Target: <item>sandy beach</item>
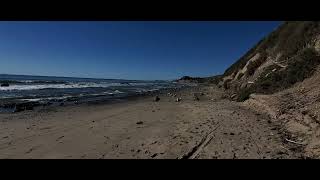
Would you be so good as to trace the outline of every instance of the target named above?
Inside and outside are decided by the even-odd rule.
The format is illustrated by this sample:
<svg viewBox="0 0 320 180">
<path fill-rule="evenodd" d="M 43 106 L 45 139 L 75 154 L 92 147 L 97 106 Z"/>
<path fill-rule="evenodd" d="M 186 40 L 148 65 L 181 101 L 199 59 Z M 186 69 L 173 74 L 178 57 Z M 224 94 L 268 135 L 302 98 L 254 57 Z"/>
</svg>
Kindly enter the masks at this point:
<svg viewBox="0 0 320 180">
<path fill-rule="evenodd" d="M 293 153 L 281 139 L 281 135 L 277 129 L 269 120 L 268 116 L 260 113 L 251 111 L 240 103 L 230 101 L 224 98 L 222 90 L 214 86 L 205 86 L 179 91 L 176 98 L 167 94 L 160 94 L 158 102 L 153 101 L 154 97 L 149 96 L 125 102 L 95 105 L 77 105 L 61 107 L 47 107 L 43 109 L 7 114 L 0 114 L 0 158 L 67 158 L 76 159 L 80 158 L 89 159 L 125 159 L 129 158 L 146 159 L 189 159 L 206 158 L 215 159 L 226 158 L 230 159 L 243 158 L 257 159 L 268 158 L 299 158 L 297 153 Z M 204 93 L 199 97 L 199 101 L 193 99 L 192 93 Z M 175 102 L 177 97 L 181 97 L 181 102 Z"/>
</svg>

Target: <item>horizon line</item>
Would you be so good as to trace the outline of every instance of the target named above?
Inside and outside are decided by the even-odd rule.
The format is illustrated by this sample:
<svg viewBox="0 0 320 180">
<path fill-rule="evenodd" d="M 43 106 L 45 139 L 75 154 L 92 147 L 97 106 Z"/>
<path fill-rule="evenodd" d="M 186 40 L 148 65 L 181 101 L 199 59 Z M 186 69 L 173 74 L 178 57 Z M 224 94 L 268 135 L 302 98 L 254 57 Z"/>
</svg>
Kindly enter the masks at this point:
<svg viewBox="0 0 320 180">
<path fill-rule="evenodd" d="M 124 80 L 141 81 L 172 81 L 177 79 L 160 80 L 160 79 L 155 80 L 151 80 L 135 79 L 129 79 L 113 78 L 100 78 L 86 77 L 82 77 L 68 76 L 64 76 L 48 75 L 40 75 L 24 74 L 16 74 L 4 73 L 0 73 L 0 77 L 1 75 L 22 76 L 27 76 L 44 77 L 48 77 L 65 78 L 76 78 L 80 79 L 78 78 L 85 79 L 91 79 L 108 80 Z"/>
</svg>

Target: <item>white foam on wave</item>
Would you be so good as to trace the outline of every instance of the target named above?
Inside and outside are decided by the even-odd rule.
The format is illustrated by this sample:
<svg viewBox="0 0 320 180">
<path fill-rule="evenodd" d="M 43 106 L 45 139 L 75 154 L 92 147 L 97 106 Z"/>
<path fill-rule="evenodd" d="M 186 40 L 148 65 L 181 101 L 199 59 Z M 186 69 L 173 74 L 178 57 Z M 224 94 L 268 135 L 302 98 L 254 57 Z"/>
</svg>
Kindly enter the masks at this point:
<svg viewBox="0 0 320 180">
<path fill-rule="evenodd" d="M 12 85 L 8 87 L 0 87 L 0 91 L 22 90 L 31 90 L 48 89 L 58 89 L 77 88 L 97 88 L 102 87 L 102 88 L 114 86 L 128 86 L 128 85 L 117 83 L 72 83 L 70 84 L 48 84 L 30 85 Z"/>
<path fill-rule="evenodd" d="M 125 93 L 118 90 L 115 90 L 113 93 L 117 94 L 121 93 Z"/>
<path fill-rule="evenodd" d="M 48 100 L 63 100 L 68 98 L 72 98 L 74 96 L 71 96 L 67 95 L 69 96 L 55 97 L 40 98 L 34 98 L 24 99 L 20 99 L 18 100 L 33 102 Z"/>
</svg>

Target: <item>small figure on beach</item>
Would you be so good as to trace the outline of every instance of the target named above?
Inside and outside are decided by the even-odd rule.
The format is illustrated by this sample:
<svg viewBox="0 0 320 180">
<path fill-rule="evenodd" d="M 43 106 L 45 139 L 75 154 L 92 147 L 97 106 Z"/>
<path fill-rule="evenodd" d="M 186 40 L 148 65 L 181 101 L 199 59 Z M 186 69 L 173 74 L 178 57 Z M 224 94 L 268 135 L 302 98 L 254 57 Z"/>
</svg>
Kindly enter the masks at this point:
<svg viewBox="0 0 320 180">
<path fill-rule="evenodd" d="M 195 95 L 194 93 L 193 98 L 195 101 L 199 101 L 200 100 L 198 96 L 197 95 L 196 93 Z"/>
<path fill-rule="evenodd" d="M 160 100 L 159 96 L 156 96 L 154 99 L 155 102 L 158 102 Z"/>
</svg>

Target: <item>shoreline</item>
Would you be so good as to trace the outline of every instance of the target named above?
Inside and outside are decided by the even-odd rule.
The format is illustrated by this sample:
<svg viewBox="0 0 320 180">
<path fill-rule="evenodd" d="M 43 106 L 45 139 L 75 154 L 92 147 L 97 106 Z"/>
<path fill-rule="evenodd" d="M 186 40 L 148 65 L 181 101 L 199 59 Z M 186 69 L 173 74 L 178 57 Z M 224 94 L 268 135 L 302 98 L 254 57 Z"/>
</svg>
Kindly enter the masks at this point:
<svg viewBox="0 0 320 180">
<path fill-rule="evenodd" d="M 18 99 L 8 99 L 2 100 L 0 104 L 0 114 L 21 112 L 27 110 L 31 110 L 44 108 L 48 107 L 69 106 L 76 106 L 82 104 L 86 104 L 90 105 L 97 104 L 106 104 L 129 101 L 142 98 L 149 97 L 174 91 L 179 91 L 194 87 L 194 85 L 188 84 L 183 84 L 187 86 L 183 86 L 174 88 L 166 88 L 153 91 L 148 91 L 140 93 L 132 94 L 126 94 L 125 96 L 121 96 L 121 94 L 109 95 L 105 95 L 89 97 L 72 97 L 58 100 L 58 99 L 51 100 L 47 101 L 30 101 Z"/>
<path fill-rule="evenodd" d="M 39 110 L 27 111 L 9 114 L 0 114 L 0 158 L 19 159 L 31 158 L 42 159 L 50 158 L 93 159 L 103 158 L 108 159 L 152 159 L 156 158 L 163 159 L 189 159 L 197 158 L 224 159 L 247 158 L 251 159 L 300 158 L 297 154 L 284 149 L 285 145 L 281 139 L 281 134 L 268 123 L 269 118 L 265 115 L 254 112 L 242 106 L 238 103 L 230 101 L 224 98 L 224 92 L 215 86 L 199 86 L 177 91 L 177 97 L 170 96 L 166 91 L 160 94 L 158 103 L 153 101 L 154 96 L 134 97 L 118 103 L 82 104 L 74 106 L 50 107 Z M 194 100 L 193 93 L 204 93 L 199 96 L 199 100 Z M 182 101 L 175 102 L 178 96 Z"/>
</svg>

